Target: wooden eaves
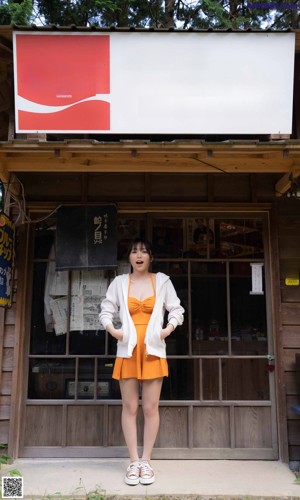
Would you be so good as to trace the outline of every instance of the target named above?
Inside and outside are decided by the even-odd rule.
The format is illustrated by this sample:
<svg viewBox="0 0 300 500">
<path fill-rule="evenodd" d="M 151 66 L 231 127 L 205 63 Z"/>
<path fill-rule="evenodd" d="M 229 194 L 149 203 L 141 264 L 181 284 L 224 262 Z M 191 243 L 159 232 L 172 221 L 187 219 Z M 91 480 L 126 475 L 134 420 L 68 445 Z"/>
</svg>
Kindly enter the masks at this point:
<svg viewBox="0 0 300 500">
<path fill-rule="evenodd" d="M 277 184 L 276 190 L 282 193 L 289 189 L 291 176 L 297 178 L 300 174 L 300 141 L 296 140 L 263 142 L 255 141 L 229 141 L 223 142 L 189 141 L 157 142 L 128 140 L 113 143 L 84 140 L 57 142 L 25 141 L 0 142 L 0 174 L 2 181 L 6 182 L 12 173 L 25 172 L 56 172 L 60 173 L 75 172 L 138 172 L 153 173 L 157 172 L 184 173 L 282 173 L 283 177 Z"/>
</svg>

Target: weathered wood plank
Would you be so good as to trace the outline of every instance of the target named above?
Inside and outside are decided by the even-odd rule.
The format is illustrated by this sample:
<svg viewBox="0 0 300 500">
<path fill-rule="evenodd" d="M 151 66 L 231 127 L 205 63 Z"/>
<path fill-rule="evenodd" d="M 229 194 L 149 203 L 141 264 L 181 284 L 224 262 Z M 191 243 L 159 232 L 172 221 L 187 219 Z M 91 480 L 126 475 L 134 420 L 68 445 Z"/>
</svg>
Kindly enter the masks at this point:
<svg viewBox="0 0 300 500">
<path fill-rule="evenodd" d="M 193 421 L 194 437 L 193 439 L 195 447 L 222 448 L 226 448 L 230 447 L 230 424 L 229 407 L 220 408 L 214 407 L 201 407 L 193 409 Z"/>
<path fill-rule="evenodd" d="M 3 372 L 1 376 L 0 385 L 0 391 L 1 395 L 11 395 L 12 381 L 12 372 Z"/>
<path fill-rule="evenodd" d="M 0 420 L 9 420 L 10 418 L 11 413 L 11 409 L 10 405 L 1 405 L 0 408 Z"/>
<path fill-rule="evenodd" d="M 77 406 L 70 406 L 67 410 L 67 424 L 66 428 L 67 434 L 67 446 L 103 446 L 103 430 L 104 406 L 85 406 L 79 405 Z"/>
<path fill-rule="evenodd" d="M 15 326 L 13 325 L 5 325 L 4 334 L 4 347 L 9 348 L 9 347 L 12 348 L 14 347 L 15 335 Z"/>
<path fill-rule="evenodd" d="M 300 325 L 284 325 L 282 328 L 282 343 L 283 347 L 290 348 L 298 348 L 300 353 Z"/>
<path fill-rule="evenodd" d="M 283 361 L 284 369 L 287 371 L 295 371 L 299 369 L 296 365 L 296 356 L 295 358 L 296 353 L 299 353 L 299 349 L 291 348 L 285 348 L 283 351 Z"/>
<path fill-rule="evenodd" d="M 288 439 L 289 445 L 295 445 L 299 446 L 300 444 L 300 419 L 298 420 L 289 420 L 287 424 L 288 426 Z"/>
<path fill-rule="evenodd" d="M 155 445 L 156 448 L 175 448 L 180 447 L 184 448 L 188 446 L 188 408 L 176 407 L 160 407 L 160 426 Z"/>
<path fill-rule="evenodd" d="M 300 380 L 298 385 L 298 376 L 300 378 L 300 373 L 295 371 L 290 371 L 292 372 L 285 372 L 284 377 L 285 381 L 286 395 L 300 395 Z"/>
<path fill-rule="evenodd" d="M 6 444 L 8 443 L 9 435 L 9 421 L 7 420 L 2 420 L 4 421 L 0 421 L 0 441 L 1 443 Z"/>
<path fill-rule="evenodd" d="M 26 406 L 26 411 L 24 416 L 25 422 L 25 427 L 24 444 L 32 446 L 62 446 L 62 406 Z"/>
<path fill-rule="evenodd" d="M 235 407 L 235 440 L 237 448 L 268 448 L 272 447 L 272 434 L 271 430 L 272 428 L 271 409 L 266 407 Z"/>
<path fill-rule="evenodd" d="M 285 325 L 300 325 L 300 303 L 282 303 L 281 308 L 281 314 L 282 324 Z"/>
</svg>

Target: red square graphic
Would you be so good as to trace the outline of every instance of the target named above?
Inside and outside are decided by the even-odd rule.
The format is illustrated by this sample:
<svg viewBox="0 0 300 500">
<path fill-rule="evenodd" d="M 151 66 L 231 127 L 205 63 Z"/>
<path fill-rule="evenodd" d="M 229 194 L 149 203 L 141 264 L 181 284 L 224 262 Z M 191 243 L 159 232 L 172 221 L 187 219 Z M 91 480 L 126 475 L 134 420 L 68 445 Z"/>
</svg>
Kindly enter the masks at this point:
<svg viewBox="0 0 300 500">
<path fill-rule="evenodd" d="M 110 40 L 108 35 L 62 34 L 41 35 L 17 34 L 15 43 L 17 71 L 16 100 L 16 108 L 18 115 L 18 131 L 89 131 L 110 130 Z"/>
</svg>

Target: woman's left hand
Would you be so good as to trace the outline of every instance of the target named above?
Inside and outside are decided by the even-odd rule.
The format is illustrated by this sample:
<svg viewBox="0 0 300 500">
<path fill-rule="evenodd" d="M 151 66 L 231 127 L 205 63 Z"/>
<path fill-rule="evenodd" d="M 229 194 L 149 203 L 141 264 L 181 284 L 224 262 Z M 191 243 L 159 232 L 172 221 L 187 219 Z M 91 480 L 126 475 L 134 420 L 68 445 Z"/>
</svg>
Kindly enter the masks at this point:
<svg viewBox="0 0 300 500">
<path fill-rule="evenodd" d="M 161 340 L 163 340 L 167 337 L 172 333 L 174 329 L 172 325 L 170 324 L 168 324 L 165 328 L 161 330 L 160 335 Z"/>
</svg>

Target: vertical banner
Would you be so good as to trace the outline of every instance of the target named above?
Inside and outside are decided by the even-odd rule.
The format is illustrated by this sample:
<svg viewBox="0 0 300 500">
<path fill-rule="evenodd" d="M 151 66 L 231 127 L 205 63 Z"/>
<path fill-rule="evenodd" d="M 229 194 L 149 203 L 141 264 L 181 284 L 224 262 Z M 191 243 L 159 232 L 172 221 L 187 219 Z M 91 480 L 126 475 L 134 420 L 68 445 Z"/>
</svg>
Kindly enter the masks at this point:
<svg viewBox="0 0 300 500">
<path fill-rule="evenodd" d="M 3 212 L 0 215 L 0 306 L 6 307 L 7 306 L 11 306 L 13 293 L 12 286 L 14 259 L 14 243 L 15 227 L 12 221 Z"/>
<path fill-rule="evenodd" d="M 115 205 L 101 205 L 97 206 L 84 206 L 62 207 L 58 210 L 57 215 L 56 252 L 56 270 L 77 269 L 112 269 L 117 267 L 117 210 Z"/>
</svg>

